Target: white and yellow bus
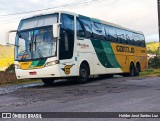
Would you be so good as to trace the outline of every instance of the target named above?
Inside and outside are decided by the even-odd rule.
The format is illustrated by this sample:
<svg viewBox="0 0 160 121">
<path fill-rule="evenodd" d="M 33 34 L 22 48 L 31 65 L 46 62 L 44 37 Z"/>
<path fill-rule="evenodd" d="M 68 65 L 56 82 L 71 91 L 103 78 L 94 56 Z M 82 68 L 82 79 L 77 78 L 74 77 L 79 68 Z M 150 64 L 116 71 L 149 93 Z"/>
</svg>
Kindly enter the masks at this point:
<svg viewBox="0 0 160 121">
<path fill-rule="evenodd" d="M 15 45 L 15 68 L 17 79 L 35 78 L 42 79 L 43 82 L 48 85 L 53 84 L 55 79 L 64 78 L 75 77 L 75 80 L 81 83 L 86 82 L 91 76 L 98 75 L 111 74 L 109 75 L 117 74 L 121 74 L 126 75 L 135 76 L 139 75 L 139 72 L 147 69 L 147 52 L 145 44 L 145 40 L 144 35 L 140 32 L 135 31 L 122 27 L 118 25 L 103 21 L 97 19 L 84 16 L 73 13 L 60 11 L 50 14 L 36 16 L 29 18 L 23 19 L 20 21 L 16 36 Z M 9 33 L 14 31 L 11 31 L 6 35 L 9 36 Z"/>
</svg>

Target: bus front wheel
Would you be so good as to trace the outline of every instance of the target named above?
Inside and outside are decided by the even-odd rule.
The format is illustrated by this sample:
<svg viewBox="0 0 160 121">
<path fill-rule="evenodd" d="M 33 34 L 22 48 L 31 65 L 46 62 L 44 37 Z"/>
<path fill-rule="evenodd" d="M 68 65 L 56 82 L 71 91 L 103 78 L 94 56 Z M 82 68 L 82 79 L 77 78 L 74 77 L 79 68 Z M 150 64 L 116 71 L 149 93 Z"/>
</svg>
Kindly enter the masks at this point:
<svg viewBox="0 0 160 121">
<path fill-rule="evenodd" d="M 45 85 L 50 86 L 52 86 L 54 84 L 54 80 L 50 78 L 45 78 L 43 79 L 42 80 L 42 81 Z"/>
<path fill-rule="evenodd" d="M 77 80 L 79 84 L 80 82 L 82 84 L 87 82 L 89 78 L 89 68 L 86 64 L 82 63 L 79 70 L 79 76 Z"/>
</svg>

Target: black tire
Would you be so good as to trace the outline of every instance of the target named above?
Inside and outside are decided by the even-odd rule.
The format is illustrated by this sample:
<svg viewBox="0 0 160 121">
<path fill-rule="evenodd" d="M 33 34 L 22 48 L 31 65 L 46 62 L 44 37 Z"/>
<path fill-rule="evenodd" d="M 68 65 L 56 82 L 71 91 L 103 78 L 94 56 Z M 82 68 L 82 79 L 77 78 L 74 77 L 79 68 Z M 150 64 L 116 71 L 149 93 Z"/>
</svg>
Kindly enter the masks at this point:
<svg viewBox="0 0 160 121">
<path fill-rule="evenodd" d="M 130 64 L 130 69 L 129 76 L 133 77 L 134 75 L 135 77 L 136 72 L 135 67 L 133 63 Z"/>
<path fill-rule="evenodd" d="M 42 82 L 46 85 L 49 86 L 53 86 L 54 84 L 54 79 L 48 78 L 44 78 L 43 80 L 42 78 Z"/>
<path fill-rule="evenodd" d="M 136 71 L 135 76 L 139 76 L 140 71 L 140 67 L 139 64 L 136 64 Z"/>
<path fill-rule="evenodd" d="M 87 82 L 89 78 L 89 68 L 86 64 L 82 63 L 79 70 L 79 77 L 77 79 L 78 83 L 82 84 Z"/>
</svg>

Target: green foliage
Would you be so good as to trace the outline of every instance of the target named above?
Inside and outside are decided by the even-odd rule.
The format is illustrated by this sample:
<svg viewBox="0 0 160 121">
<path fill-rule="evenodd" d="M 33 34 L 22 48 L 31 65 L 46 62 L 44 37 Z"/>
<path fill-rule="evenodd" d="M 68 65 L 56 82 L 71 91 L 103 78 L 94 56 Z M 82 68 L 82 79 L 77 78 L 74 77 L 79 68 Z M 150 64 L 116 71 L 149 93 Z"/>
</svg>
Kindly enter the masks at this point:
<svg viewBox="0 0 160 121">
<path fill-rule="evenodd" d="M 160 57 L 156 56 L 154 58 L 150 58 L 148 61 L 148 64 L 149 68 L 153 68 L 157 69 L 160 68 Z"/>
<path fill-rule="evenodd" d="M 157 54 L 158 52 L 159 42 L 150 42 L 146 44 L 147 50 L 149 54 Z"/>
<path fill-rule="evenodd" d="M 6 67 L 5 68 L 9 66 L 14 63 L 14 49 L 15 48 L 11 47 L 0 45 L 0 68 Z"/>
<path fill-rule="evenodd" d="M 140 76 L 144 77 L 147 76 L 160 76 L 160 69 L 148 69 L 148 70 L 141 72 L 140 71 Z"/>
</svg>

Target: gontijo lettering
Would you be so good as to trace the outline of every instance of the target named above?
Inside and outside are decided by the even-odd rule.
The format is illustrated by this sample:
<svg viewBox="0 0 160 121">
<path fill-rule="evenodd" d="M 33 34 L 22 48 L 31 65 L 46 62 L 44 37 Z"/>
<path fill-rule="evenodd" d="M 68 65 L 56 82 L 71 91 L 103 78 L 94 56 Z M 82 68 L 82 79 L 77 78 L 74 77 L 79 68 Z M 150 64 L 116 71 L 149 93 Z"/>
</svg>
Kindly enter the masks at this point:
<svg viewBox="0 0 160 121">
<path fill-rule="evenodd" d="M 121 52 L 134 53 L 134 48 L 133 47 L 121 46 L 117 45 L 119 46 L 116 46 L 117 52 Z"/>
</svg>

